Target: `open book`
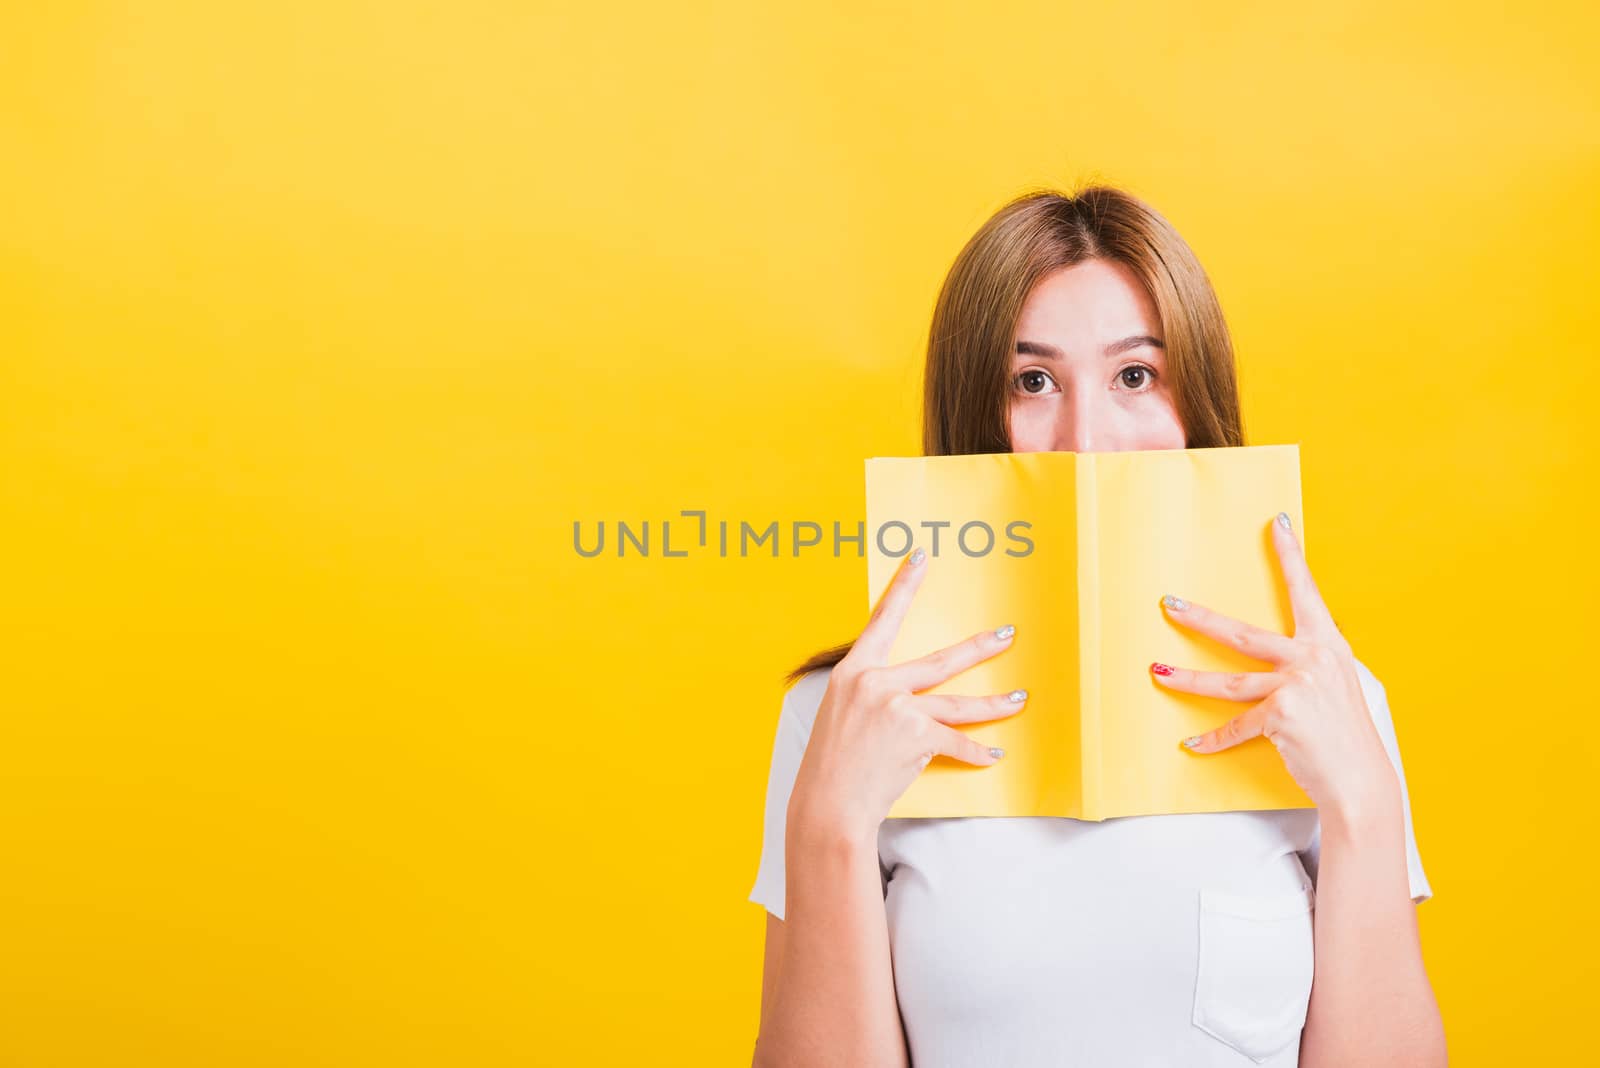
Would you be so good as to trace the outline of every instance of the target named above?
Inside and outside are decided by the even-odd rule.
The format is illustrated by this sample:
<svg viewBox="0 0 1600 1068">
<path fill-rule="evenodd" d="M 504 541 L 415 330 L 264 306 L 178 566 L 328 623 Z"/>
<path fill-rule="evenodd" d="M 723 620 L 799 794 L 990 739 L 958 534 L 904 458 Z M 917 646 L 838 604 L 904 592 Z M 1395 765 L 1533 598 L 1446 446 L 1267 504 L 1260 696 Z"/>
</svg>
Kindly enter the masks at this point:
<svg viewBox="0 0 1600 1068">
<path fill-rule="evenodd" d="M 1009 622 L 1017 628 L 1011 648 L 925 692 L 982 695 L 1028 689 L 1024 711 L 994 721 L 954 726 L 987 746 L 1004 746 L 1005 758 L 985 768 L 937 756 L 887 814 L 890 818 L 960 816 L 1062 816 L 1093 820 L 1126 815 L 1312 807 L 1268 739 L 1257 737 L 1223 752 L 1195 755 L 1181 746 L 1182 738 L 1216 728 L 1251 705 L 1163 689 L 1148 669 L 1153 661 L 1199 670 L 1262 671 L 1272 667 L 1169 620 L 1159 601 L 1168 592 L 1278 633 L 1293 634 L 1293 617 L 1269 526 L 1278 511 L 1287 512 L 1304 547 L 1298 444 L 1092 453 L 1046 452 L 869 459 L 866 463 L 869 604 L 875 605 L 911 545 L 925 548 L 928 568 L 888 659 L 900 663 Z"/>
</svg>

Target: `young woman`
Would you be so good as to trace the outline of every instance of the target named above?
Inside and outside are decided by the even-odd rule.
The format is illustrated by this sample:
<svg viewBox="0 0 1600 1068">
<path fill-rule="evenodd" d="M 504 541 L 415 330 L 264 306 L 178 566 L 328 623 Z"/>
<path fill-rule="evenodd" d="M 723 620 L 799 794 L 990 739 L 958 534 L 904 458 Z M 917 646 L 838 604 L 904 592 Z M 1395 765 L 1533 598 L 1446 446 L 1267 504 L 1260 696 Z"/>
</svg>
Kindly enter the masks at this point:
<svg viewBox="0 0 1600 1068">
<path fill-rule="evenodd" d="M 920 693 L 1005 650 L 1015 632 L 1000 619 L 944 653 L 892 665 L 884 656 L 932 559 L 911 553 L 856 640 L 801 664 L 781 705 L 770 769 L 763 850 L 751 898 L 769 910 L 756 1065 L 931 1066 L 1426 1066 L 1446 1063 L 1442 1024 L 1421 956 L 1414 906 L 1432 895 L 1412 833 L 1408 794 L 1385 692 L 1336 627 L 1286 521 L 1265 516 L 1292 600 L 1295 633 L 1286 637 L 1171 594 L 1160 609 L 1172 623 L 1242 650 L 1264 669 L 1228 674 L 1151 664 L 1155 684 L 1241 702 L 1239 716 L 1188 743 L 1196 759 L 1265 735 L 1317 808 L 1130 817 L 1094 823 L 1065 818 L 885 819 L 887 811 L 936 753 L 982 767 L 1004 759 L 952 726 L 1026 713 L 1025 694 L 960 698 Z M 1214 293 L 1192 251 L 1163 218 L 1133 196 L 1098 186 L 1071 195 L 1031 192 L 998 211 L 960 252 L 936 302 L 925 374 L 924 451 L 929 454 L 1157 449 L 1244 444 L 1231 342 Z"/>
</svg>

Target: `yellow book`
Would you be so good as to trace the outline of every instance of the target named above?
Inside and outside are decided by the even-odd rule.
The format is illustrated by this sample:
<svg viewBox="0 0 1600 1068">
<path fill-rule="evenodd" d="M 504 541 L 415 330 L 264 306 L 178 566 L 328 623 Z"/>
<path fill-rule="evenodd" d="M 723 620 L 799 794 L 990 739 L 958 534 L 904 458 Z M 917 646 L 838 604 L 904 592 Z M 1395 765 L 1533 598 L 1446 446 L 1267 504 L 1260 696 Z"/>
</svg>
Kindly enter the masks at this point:
<svg viewBox="0 0 1600 1068">
<path fill-rule="evenodd" d="M 1199 670 L 1260 671 L 1272 668 L 1168 619 L 1159 599 L 1169 592 L 1257 626 L 1292 635 L 1293 618 L 1269 526 L 1277 511 L 1287 512 L 1304 547 L 1298 444 L 1191 449 L 1077 453 L 1045 452 L 870 459 L 866 461 L 869 605 L 875 605 L 912 543 L 929 553 L 926 573 L 888 658 L 901 663 L 1009 622 L 1017 628 L 1011 648 L 925 692 L 984 695 L 1026 688 L 1030 695 L 1023 712 L 991 722 L 953 725 L 987 746 L 1004 746 L 1006 757 L 987 768 L 937 756 L 888 813 L 890 818 L 964 816 L 1061 816 L 1092 820 L 1128 815 L 1312 807 L 1268 739 L 1257 737 L 1226 751 L 1201 755 L 1184 750 L 1180 739 L 1216 728 L 1250 705 L 1163 689 L 1148 669 L 1153 661 Z"/>
</svg>

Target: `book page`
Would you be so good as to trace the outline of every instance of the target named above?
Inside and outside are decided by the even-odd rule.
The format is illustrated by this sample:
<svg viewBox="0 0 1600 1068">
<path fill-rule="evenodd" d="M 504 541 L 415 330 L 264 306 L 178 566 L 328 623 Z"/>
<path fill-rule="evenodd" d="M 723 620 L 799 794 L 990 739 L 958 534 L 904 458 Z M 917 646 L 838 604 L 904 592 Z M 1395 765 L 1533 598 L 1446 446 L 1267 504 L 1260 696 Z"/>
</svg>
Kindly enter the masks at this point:
<svg viewBox="0 0 1600 1068">
<path fill-rule="evenodd" d="M 997 764 L 981 767 L 937 756 L 887 814 L 891 818 L 953 816 L 1075 816 L 1081 812 L 1076 519 L 1074 453 L 1028 453 L 872 459 L 867 461 L 867 546 L 870 603 L 875 605 L 911 544 L 925 548 L 928 568 L 888 660 L 896 664 L 964 640 L 976 632 L 1010 623 L 1017 628 L 1011 648 L 925 692 L 984 695 L 1026 688 L 1030 696 L 1022 712 L 991 722 L 953 726 L 986 746 L 1002 746 L 1008 753 Z"/>
<path fill-rule="evenodd" d="M 1182 738 L 1215 729 L 1252 704 L 1179 693 L 1163 688 L 1148 669 L 1152 660 L 1196 670 L 1265 671 L 1273 667 L 1171 621 L 1159 601 L 1168 592 L 1276 633 L 1293 634 L 1293 617 L 1269 525 L 1278 511 L 1286 511 L 1305 545 L 1297 444 L 1243 447 L 1085 454 L 1095 466 L 1099 600 L 1099 715 L 1101 790 L 1091 804 L 1092 818 L 1141 814 L 1309 807 L 1312 803 L 1291 779 L 1271 741 L 1259 737 L 1217 754 L 1194 754 L 1180 747 Z"/>
</svg>

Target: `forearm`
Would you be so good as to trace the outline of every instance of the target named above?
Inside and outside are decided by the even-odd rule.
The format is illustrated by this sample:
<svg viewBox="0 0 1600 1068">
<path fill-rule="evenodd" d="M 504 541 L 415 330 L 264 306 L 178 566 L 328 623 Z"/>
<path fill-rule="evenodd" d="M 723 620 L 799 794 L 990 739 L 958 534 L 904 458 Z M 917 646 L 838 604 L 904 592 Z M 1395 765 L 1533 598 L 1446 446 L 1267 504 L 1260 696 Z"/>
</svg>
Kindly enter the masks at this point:
<svg viewBox="0 0 1600 1068">
<path fill-rule="evenodd" d="M 1314 929 L 1314 984 L 1300 1051 L 1302 1068 L 1354 1065 L 1422 1067 L 1446 1064 L 1445 1040 L 1438 1007 L 1422 960 L 1415 908 L 1410 898 L 1399 784 L 1386 782 L 1359 805 L 1323 812 Z"/>
<path fill-rule="evenodd" d="M 802 811 L 790 811 L 786 845 L 786 894 L 784 951 L 769 1020 L 764 1018 L 753 1063 L 759 1068 L 794 1065 L 905 1068 L 907 1057 L 895 994 L 875 835 L 844 832 L 839 821 L 814 817 Z"/>
</svg>

